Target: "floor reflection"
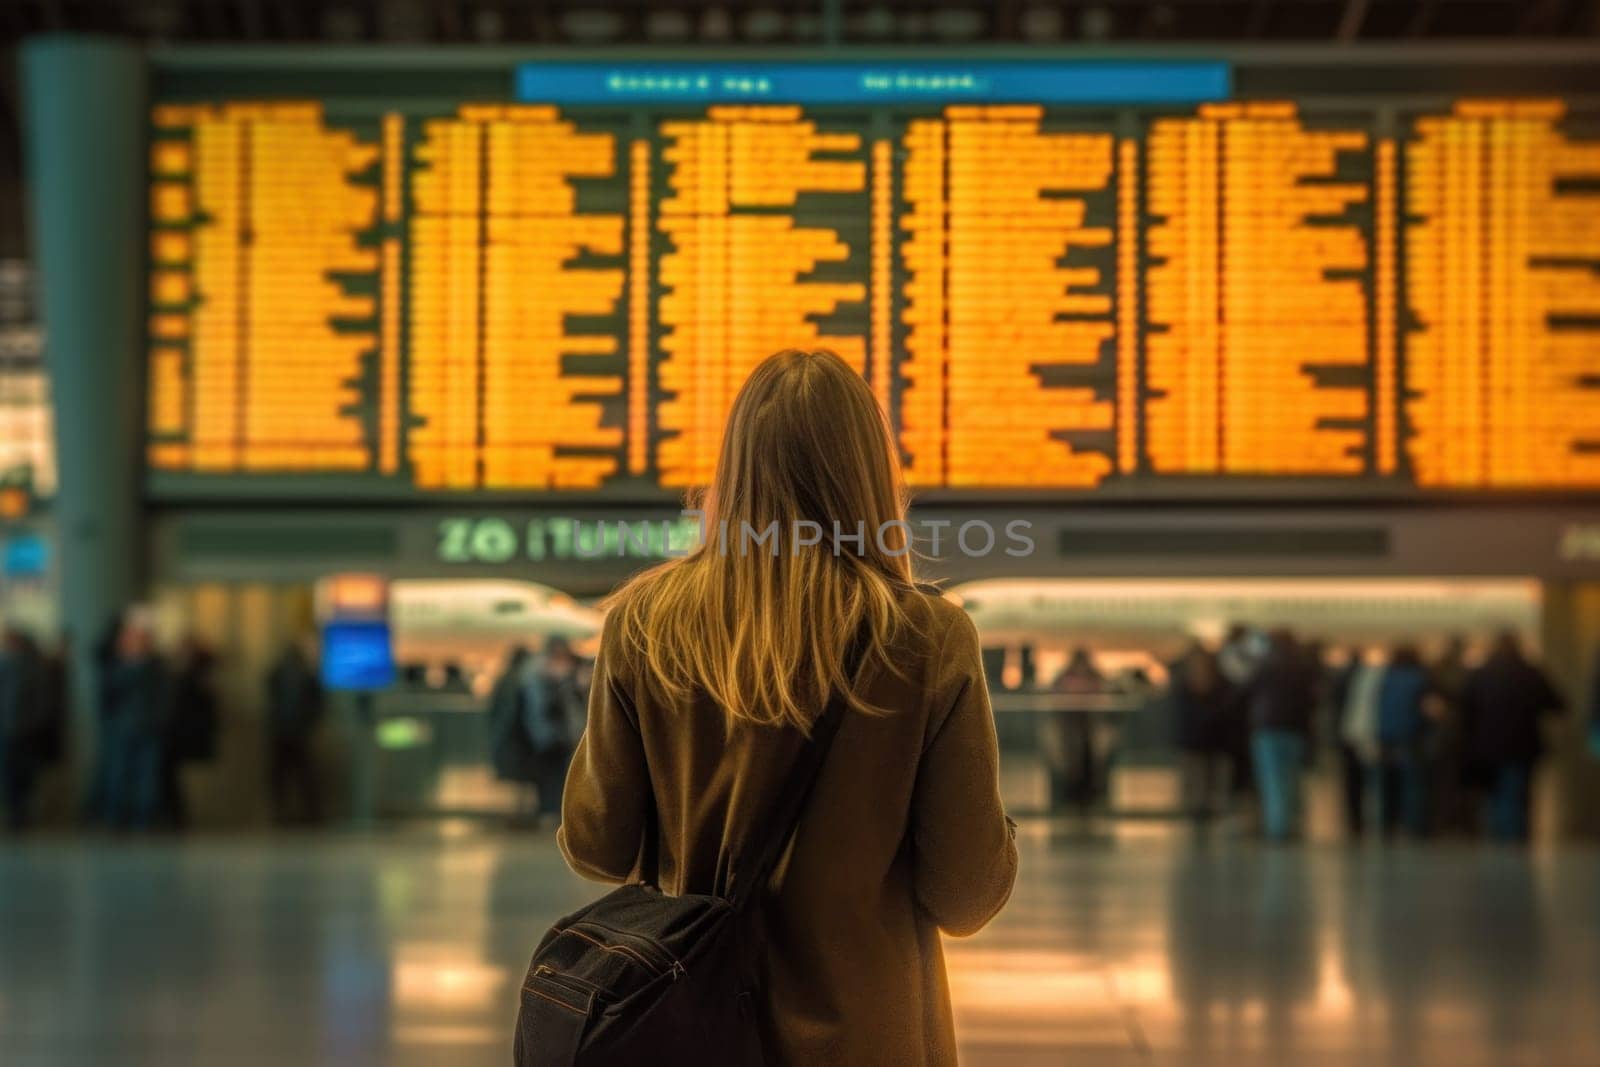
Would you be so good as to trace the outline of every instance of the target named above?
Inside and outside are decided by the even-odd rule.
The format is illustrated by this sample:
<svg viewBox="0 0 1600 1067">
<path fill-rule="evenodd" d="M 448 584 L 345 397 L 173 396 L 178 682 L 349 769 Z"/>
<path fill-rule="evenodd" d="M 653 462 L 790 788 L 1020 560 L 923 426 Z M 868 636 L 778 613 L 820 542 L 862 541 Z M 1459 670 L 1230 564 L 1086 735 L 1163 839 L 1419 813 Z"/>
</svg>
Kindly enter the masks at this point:
<svg viewBox="0 0 1600 1067">
<path fill-rule="evenodd" d="M 1240 840 L 1191 841 L 1184 832 L 1135 824 L 1113 831 L 1037 823 L 1023 831 L 1023 876 L 1007 912 L 979 937 L 949 942 L 949 968 L 966 1064 L 1003 1066 L 1118 1063 L 1556 1065 L 1600 1062 L 1600 852 L 1578 847 L 1530 855 L 1469 846 L 1268 849 Z M 376 837 L 276 837 L 137 842 L 49 839 L 6 843 L 0 852 L 0 1022 L 7 1064 L 505 1063 L 517 980 L 544 926 L 595 893 L 564 870 L 548 836 L 495 837 L 450 827 Z"/>
</svg>

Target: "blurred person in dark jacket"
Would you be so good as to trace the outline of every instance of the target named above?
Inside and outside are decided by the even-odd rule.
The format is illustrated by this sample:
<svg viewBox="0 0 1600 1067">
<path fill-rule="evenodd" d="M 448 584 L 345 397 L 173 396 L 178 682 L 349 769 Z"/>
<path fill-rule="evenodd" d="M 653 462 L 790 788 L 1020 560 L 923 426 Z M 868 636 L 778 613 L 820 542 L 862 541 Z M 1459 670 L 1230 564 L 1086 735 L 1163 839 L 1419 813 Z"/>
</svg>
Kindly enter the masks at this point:
<svg viewBox="0 0 1600 1067">
<path fill-rule="evenodd" d="M 1270 650 L 1270 638 L 1264 635 L 1257 629 L 1241 623 L 1234 623 L 1229 626 L 1217 654 L 1219 668 L 1228 682 L 1237 687 L 1245 687 L 1255 675 L 1263 660 Z"/>
<path fill-rule="evenodd" d="M 1047 768 L 1051 807 L 1056 808 L 1070 803 L 1085 808 L 1092 804 L 1101 789 L 1097 777 L 1092 716 L 1081 711 L 1060 711 L 1040 717 L 1037 729 L 1037 740 Z M 1080 646 L 1071 650 L 1068 663 L 1054 678 L 1050 689 L 1056 693 L 1074 695 L 1100 694 L 1107 691 L 1107 682 L 1088 648 Z"/>
<path fill-rule="evenodd" d="M 35 781 L 43 761 L 42 740 L 48 724 L 41 659 L 32 641 L 19 631 L 6 626 L 0 633 L 0 802 L 5 808 L 7 826 L 13 830 L 24 829 L 30 822 Z"/>
<path fill-rule="evenodd" d="M 26 825 L 32 822 L 34 790 L 40 773 L 62 761 L 67 748 L 67 670 L 69 637 L 64 633 L 56 650 L 47 653 L 29 634 L 18 633 L 17 644 L 23 666 L 23 686 L 28 695 L 21 701 L 24 708 L 17 753 L 23 763 L 13 768 L 22 770 L 25 779 L 13 783 L 20 799 L 7 807 L 14 825 Z M 3 777 L 6 755 L 0 751 L 0 777 Z M 6 790 L 0 786 L 0 805 L 5 803 Z"/>
<path fill-rule="evenodd" d="M 110 827 L 121 830 L 146 830 L 158 826 L 163 816 L 163 768 L 172 697 L 172 674 L 156 649 L 151 622 L 142 612 L 133 611 L 123 619 L 103 685 L 105 701 L 104 718 L 106 731 L 103 741 L 108 750 L 106 813 Z"/>
<path fill-rule="evenodd" d="M 1342 665 L 1333 672 L 1329 685 L 1330 721 L 1329 736 L 1333 738 L 1337 752 L 1340 776 L 1341 811 L 1346 835 L 1352 839 L 1359 838 L 1365 830 L 1365 799 L 1367 790 L 1368 770 L 1364 755 L 1347 732 L 1347 726 L 1352 720 L 1351 708 L 1353 696 L 1358 692 L 1358 681 L 1365 686 L 1376 685 L 1364 676 L 1375 668 L 1367 664 L 1364 649 L 1352 647 Z M 1363 699 L 1374 699 L 1376 688 L 1363 688 Z"/>
<path fill-rule="evenodd" d="M 1469 671 L 1467 664 L 1467 641 L 1459 634 L 1448 636 L 1438 657 L 1429 668 L 1433 688 L 1443 698 L 1453 702 L 1458 701 L 1464 688 Z"/>
<path fill-rule="evenodd" d="M 164 764 L 164 805 L 167 817 L 175 827 L 187 826 L 189 814 L 181 778 L 182 769 L 189 764 L 207 762 L 215 758 L 219 725 L 218 701 L 213 679 L 215 655 L 195 637 L 189 636 L 179 652 L 175 673 L 173 708 L 169 723 Z"/>
<path fill-rule="evenodd" d="M 1332 660 L 1332 654 L 1326 642 L 1321 638 L 1307 641 L 1300 647 L 1307 667 L 1311 674 L 1314 699 L 1309 737 L 1319 739 L 1322 735 L 1319 713 L 1326 705 L 1333 686 L 1338 667 Z"/>
<path fill-rule="evenodd" d="M 1315 675 L 1290 631 L 1280 628 L 1269 635 L 1267 650 L 1246 690 L 1245 699 L 1251 730 L 1251 745 L 1262 812 L 1263 832 L 1269 841 L 1282 842 L 1299 835 L 1301 820 L 1301 781 L 1315 696 Z"/>
<path fill-rule="evenodd" d="M 1514 632 L 1498 634 L 1485 662 L 1469 673 L 1463 686 L 1461 706 L 1466 755 L 1476 777 L 1487 789 L 1486 821 L 1490 834 L 1501 841 L 1525 841 L 1530 836 L 1532 776 L 1544 749 L 1541 727 L 1542 718 L 1565 710 L 1565 702 L 1544 672 L 1524 656 Z"/>
<path fill-rule="evenodd" d="M 532 654 L 526 646 L 517 645 L 509 649 L 504 667 L 494 683 L 488 699 L 488 740 L 492 768 L 497 779 L 518 787 L 518 817 L 526 814 L 527 801 L 532 799 L 527 788 L 537 782 L 536 755 L 526 725 L 524 689 L 525 675 Z"/>
<path fill-rule="evenodd" d="M 1377 688 L 1378 759 L 1374 775 L 1378 800 L 1380 826 L 1384 837 L 1391 837 L 1402 824 L 1413 837 L 1425 836 L 1427 827 L 1424 743 L 1428 728 L 1426 704 L 1431 692 L 1430 678 L 1415 646 L 1405 642 L 1393 648 Z"/>
<path fill-rule="evenodd" d="M 48 766 L 60 763 L 66 755 L 68 730 L 70 673 L 72 638 L 70 632 L 64 630 L 55 649 L 51 652 L 41 654 L 42 664 L 41 680 L 44 724 L 40 740 L 41 764 Z"/>
<path fill-rule="evenodd" d="M 1217 653 L 1219 669 L 1236 697 L 1236 705 L 1230 713 L 1231 730 L 1228 742 L 1232 762 L 1231 775 L 1233 791 L 1237 797 L 1253 796 L 1257 787 L 1251 740 L 1252 730 L 1244 697 L 1268 650 L 1269 640 L 1259 628 L 1235 622 L 1228 627 Z"/>
<path fill-rule="evenodd" d="M 310 637 L 301 637 L 288 642 L 270 668 L 266 681 L 269 789 L 274 820 L 280 824 L 299 822 L 315 824 L 322 820 L 321 791 L 314 751 L 315 732 L 323 713 L 323 692 L 316 664 L 308 648 Z"/>
<path fill-rule="evenodd" d="M 1223 676 L 1214 654 L 1197 640 L 1189 645 L 1183 656 L 1169 667 L 1170 698 L 1175 718 L 1177 744 L 1180 750 L 1180 772 L 1184 809 L 1198 826 L 1224 810 L 1230 794 L 1230 738 L 1232 730 L 1231 713 L 1235 700 L 1232 687 Z"/>
<path fill-rule="evenodd" d="M 85 819 L 92 824 L 109 826 L 111 822 L 111 778 L 113 770 L 110 683 L 118 661 L 117 644 L 123 626 L 124 612 L 119 611 L 109 619 L 97 636 L 92 647 L 93 671 L 93 700 L 97 729 L 94 759 L 85 806 Z"/>
<path fill-rule="evenodd" d="M 539 653 L 526 661 L 522 671 L 523 722 L 533 750 L 533 765 L 540 817 L 559 821 L 563 789 L 572 758 L 584 727 L 586 696 L 579 684 L 579 660 L 565 636 L 553 635 L 547 638 Z"/>
<path fill-rule="evenodd" d="M 1339 736 L 1346 785 L 1347 825 L 1353 836 L 1360 836 L 1367 824 L 1366 814 L 1367 796 L 1381 766 L 1382 750 L 1380 739 L 1380 698 L 1387 665 L 1378 654 L 1364 652 L 1346 684 L 1339 728 Z"/>
<path fill-rule="evenodd" d="M 1464 783 L 1466 774 L 1461 700 L 1467 677 L 1466 642 L 1460 635 L 1451 635 L 1430 669 L 1433 709 L 1425 745 L 1425 758 L 1430 832 L 1459 833 L 1468 831 L 1477 823 Z"/>
</svg>

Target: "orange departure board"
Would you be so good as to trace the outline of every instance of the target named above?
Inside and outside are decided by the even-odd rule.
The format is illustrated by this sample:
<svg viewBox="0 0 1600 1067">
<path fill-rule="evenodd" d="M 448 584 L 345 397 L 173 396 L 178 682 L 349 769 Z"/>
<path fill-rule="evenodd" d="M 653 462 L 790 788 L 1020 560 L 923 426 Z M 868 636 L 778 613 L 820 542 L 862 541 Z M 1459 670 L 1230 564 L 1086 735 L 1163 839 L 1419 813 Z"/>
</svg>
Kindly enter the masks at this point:
<svg viewBox="0 0 1600 1067">
<path fill-rule="evenodd" d="M 1043 130 L 1041 108 L 1030 106 L 952 106 L 942 119 L 917 122 L 907 134 L 907 180 L 917 201 L 908 220 L 913 239 L 906 244 L 911 340 L 906 361 L 910 367 L 907 405 L 915 412 L 903 441 L 911 484 L 971 488 L 999 485 L 1030 488 L 1093 488 L 1111 468 L 1104 449 L 1079 444 L 1073 433 L 1109 431 L 1113 412 L 1104 387 L 1110 363 L 1105 354 L 1114 332 L 1109 256 L 1114 231 L 1090 219 L 1090 204 L 1108 197 L 1113 175 L 1113 136 L 1108 133 Z"/>
<path fill-rule="evenodd" d="M 669 246 L 660 259 L 658 319 L 661 335 L 657 373 L 664 398 L 656 411 L 662 439 L 656 454 L 661 485 L 672 487 L 703 485 L 711 478 L 725 418 L 744 376 L 764 356 L 782 348 L 829 348 L 864 370 L 866 337 L 860 328 L 836 329 L 827 324 L 842 306 L 864 307 L 867 289 L 863 281 L 816 277 L 820 266 L 850 264 L 853 245 L 830 220 L 840 214 L 846 221 L 867 196 L 867 165 L 861 133 L 825 131 L 794 107 L 712 107 L 705 116 L 661 122 L 661 156 L 666 174 L 657 227 Z M 802 219 L 801 206 L 809 206 L 815 222 Z"/>
<path fill-rule="evenodd" d="M 1147 139 L 1148 243 L 1145 436 L 1151 469 L 1162 474 L 1352 475 L 1366 472 L 1373 359 L 1369 343 L 1370 183 L 1365 172 L 1347 176 L 1351 159 L 1362 160 L 1370 140 L 1361 130 L 1308 128 L 1291 103 L 1205 105 L 1192 117 L 1157 119 Z"/>
<path fill-rule="evenodd" d="M 1565 110 L 1559 101 L 1461 101 L 1450 115 L 1418 117 L 1415 138 L 1406 146 L 1406 292 L 1413 320 L 1405 343 L 1409 418 L 1414 431 L 1406 447 L 1419 485 L 1455 487 L 1600 486 L 1600 183 L 1600 141 L 1572 139 L 1561 130 Z"/>
<path fill-rule="evenodd" d="M 1136 106 L 934 102 L 900 106 L 751 103 L 617 107 L 333 95 L 303 99 L 160 101 L 151 113 L 147 459 L 156 495 L 566 493 L 663 498 L 711 478 L 728 409 L 750 367 L 780 347 L 831 348 L 859 370 L 885 406 L 910 483 L 921 492 L 1128 496 L 1392 494 L 1600 490 L 1600 119 L 1552 97 L 1470 98 L 1379 107 L 1283 98 Z"/>
<path fill-rule="evenodd" d="M 623 376 L 598 358 L 622 353 L 621 332 L 614 327 L 625 289 L 625 211 L 580 211 L 577 193 L 584 179 L 613 179 L 620 169 L 618 137 L 607 132 L 581 132 L 549 107 L 485 105 L 462 107 L 457 115 L 423 122 L 415 152 L 411 210 L 407 229 L 409 309 L 407 410 L 413 421 L 407 451 L 419 489 L 596 489 L 619 468 L 623 428 L 605 424 L 602 400 L 622 396 Z"/>
<path fill-rule="evenodd" d="M 355 235 L 377 208 L 377 188 L 352 179 L 373 167 L 378 149 L 347 132 L 327 127 L 316 104 L 278 103 L 156 108 L 156 131 L 183 131 L 182 139 L 157 138 L 152 147 L 149 399 L 152 462 L 155 467 L 211 472 L 362 471 L 370 469 L 374 451 L 357 410 L 355 381 L 374 342 L 375 294 L 345 280 L 375 272 L 379 254 Z"/>
</svg>

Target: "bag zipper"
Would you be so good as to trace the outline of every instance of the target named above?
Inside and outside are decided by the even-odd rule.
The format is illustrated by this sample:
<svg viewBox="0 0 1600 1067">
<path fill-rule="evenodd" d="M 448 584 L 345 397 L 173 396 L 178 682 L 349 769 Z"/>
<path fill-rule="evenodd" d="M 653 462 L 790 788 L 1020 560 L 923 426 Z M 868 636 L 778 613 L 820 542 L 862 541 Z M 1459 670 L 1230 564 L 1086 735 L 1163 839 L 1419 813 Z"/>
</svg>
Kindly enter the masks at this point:
<svg viewBox="0 0 1600 1067">
<path fill-rule="evenodd" d="M 626 945 L 606 945 L 601 947 L 622 952 L 638 958 L 658 974 L 671 973 L 675 979 L 687 973 L 683 964 L 669 952 L 647 937 L 614 928 L 605 924 L 586 919 L 573 924 L 568 929 L 575 930 L 581 927 L 588 927 L 602 932 L 614 938 L 621 938 L 645 947 L 648 953 Z"/>
<path fill-rule="evenodd" d="M 530 983 L 524 984 L 523 993 L 530 993 L 579 1014 L 583 1014 L 594 1006 L 603 1003 L 599 990 L 595 988 L 586 988 L 587 984 L 561 973 L 546 965 L 538 965 L 531 978 L 544 980 L 553 986 L 577 998 L 582 1005 L 570 1003 L 547 992 L 542 992 Z"/>
<path fill-rule="evenodd" d="M 619 929 L 591 919 L 584 919 L 573 925 L 586 925 L 605 932 L 613 936 L 624 938 L 645 946 L 665 966 L 675 969 L 682 969 L 682 965 L 675 956 L 650 937 Z"/>
<path fill-rule="evenodd" d="M 591 945 L 604 951 L 620 955 L 643 968 L 654 977 L 664 973 L 663 966 L 642 953 L 628 946 L 608 944 L 592 934 L 573 926 L 562 932 L 577 937 Z"/>
<path fill-rule="evenodd" d="M 561 986 L 577 993 L 599 997 L 603 990 L 594 984 L 566 974 L 548 965 L 540 964 L 535 969 L 535 976 L 542 976 Z"/>
</svg>

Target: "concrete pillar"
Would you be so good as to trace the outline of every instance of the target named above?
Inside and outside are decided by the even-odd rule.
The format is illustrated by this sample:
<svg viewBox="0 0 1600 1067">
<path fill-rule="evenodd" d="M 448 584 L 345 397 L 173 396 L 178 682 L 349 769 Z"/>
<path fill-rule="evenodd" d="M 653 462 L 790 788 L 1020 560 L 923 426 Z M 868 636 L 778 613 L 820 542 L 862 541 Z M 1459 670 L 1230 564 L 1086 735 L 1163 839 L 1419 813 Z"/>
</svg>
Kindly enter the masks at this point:
<svg viewBox="0 0 1600 1067">
<path fill-rule="evenodd" d="M 141 591 L 140 490 L 143 396 L 142 328 L 145 243 L 146 64 L 142 50 L 131 42 L 89 36 L 55 35 L 26 40 L 20 51 L 26 170 L 31 196 L 31 221 L 53 398 L 59 479 L 55 507 L 61 574 L 62 620 L 72 639 L 72 760 L 80 782 L 91 764 L 96 737 L 91 659 L 94 642 L 111 617 Z"/>
</svg>

